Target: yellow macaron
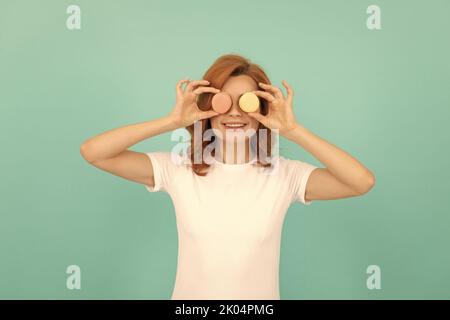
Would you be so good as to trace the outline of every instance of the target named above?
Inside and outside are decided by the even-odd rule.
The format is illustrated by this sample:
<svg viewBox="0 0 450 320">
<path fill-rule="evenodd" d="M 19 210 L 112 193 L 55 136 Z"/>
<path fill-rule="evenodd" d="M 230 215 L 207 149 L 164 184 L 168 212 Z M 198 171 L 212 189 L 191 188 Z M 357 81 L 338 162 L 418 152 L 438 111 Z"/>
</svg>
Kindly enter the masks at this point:
<svg viewBox="0 0 450 320">
<path fill-rule="evenodd" d="M 241 109 L 245 112 L 254 112 L 259 108 L 260 102 L 258 96 L 252 92 L 246 92 L 240 97 L 239 101 L 239 105 Z"/>
</svg>

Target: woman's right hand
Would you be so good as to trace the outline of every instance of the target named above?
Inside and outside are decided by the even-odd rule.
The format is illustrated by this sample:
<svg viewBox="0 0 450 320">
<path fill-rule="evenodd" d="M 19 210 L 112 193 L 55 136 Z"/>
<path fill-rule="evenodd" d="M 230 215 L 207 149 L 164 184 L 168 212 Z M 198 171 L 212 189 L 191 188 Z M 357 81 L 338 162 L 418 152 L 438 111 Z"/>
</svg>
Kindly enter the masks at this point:
<svg viewBox="0 0 450 320">
<path fill-rule="evenodd" d="M 176 86 L 176 103 L 170 114 L 171 117 L 178 127 L 187 127 L 197 121 L 215 116 L 220 114 L 212 110 L 204 111 L 200 110 L 197 104 L 197 97 L 199 94 L 208 92 L 213 93 L 217 93 L 221 90 L 211 87 L 205 87 L 209 85 L 209 81 L 205 80 L 190 81 L 189 79 L 183 79 L 178 82 Z M 188 83 L 184 90 L 182 88 L 183 83 Z"/>
</svg>

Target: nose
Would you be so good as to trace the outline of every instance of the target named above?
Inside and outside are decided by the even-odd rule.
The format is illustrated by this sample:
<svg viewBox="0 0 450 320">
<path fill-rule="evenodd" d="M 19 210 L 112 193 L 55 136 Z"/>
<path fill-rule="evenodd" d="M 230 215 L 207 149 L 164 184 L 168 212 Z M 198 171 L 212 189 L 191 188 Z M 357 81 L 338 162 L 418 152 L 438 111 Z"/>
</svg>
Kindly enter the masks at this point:
<svg viewBox="0 0 450 320">
<path fill-rule="evenodd" d="M 226 114 L 230 116 L 242 116 L 243 114 L 243 112 L 238 105 L 238 102 L 235 100 L 234 99 L 230 108 Z"/>
</svg>

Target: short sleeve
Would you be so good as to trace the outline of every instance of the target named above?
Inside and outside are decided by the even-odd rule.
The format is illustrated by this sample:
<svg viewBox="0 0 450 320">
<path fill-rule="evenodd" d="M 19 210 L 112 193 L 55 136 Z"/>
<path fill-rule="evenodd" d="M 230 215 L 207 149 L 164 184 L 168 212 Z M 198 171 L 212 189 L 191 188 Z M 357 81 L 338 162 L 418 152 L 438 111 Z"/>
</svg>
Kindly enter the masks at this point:
<svg viewBox="0 0 450 320">
<path fill-rule="evenodd" d="M 286 162 L 288 178 L 290 190 L 292 190 L 292 202 L 300 202 L 306 205 L 310 205 L 312 202 L 312 200 L 306 201 L 305 198 L 306 188 L 307 182 L 310 176 L 314 169 L 318 168 L 318 167 L 309 163 L 297 160 L 285 159 Z"/>
<path fill-rule="evenodd" d="M 153 170 L 154 180 L 154 186 L 152 187 L 145 184 L 145 188 L 150 192 L 163 191 L 168 192 L 170 188 L 171 182 L 171 178 L 174 174 L 174 170 L 176 170 L 178 163 L 179 159 L 176 154 L 172 154 L 171 152 L 147 152 L 146 154 L 149 158 L 151 162 Z"/>
</svg>

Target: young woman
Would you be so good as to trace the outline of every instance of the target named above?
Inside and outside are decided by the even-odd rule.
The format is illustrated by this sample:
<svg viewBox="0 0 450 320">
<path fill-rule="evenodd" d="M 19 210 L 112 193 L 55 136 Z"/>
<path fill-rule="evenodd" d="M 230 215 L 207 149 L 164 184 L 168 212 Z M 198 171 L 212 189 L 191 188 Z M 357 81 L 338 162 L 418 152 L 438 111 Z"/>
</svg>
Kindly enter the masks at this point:
<svg viewBox="0 0 450 320">
<path fill-rule="evenodd" d="M 336 199 L 364 195 L 374 186 L 375 176 L 356 159 L 336 146 L 322 139 L 304 127 L 296 120 L 293 110 L 294 92 L 287 82 L 283 81 L 287 94 L 271 84 L 261 67 L 238 55 L 230 54 L 218 58 L 200 81 L 180 80 L 176 86 L 176 102 L 172 110 L 164 117 L 107 131 L 85 141 L 81 147 L 81 154 L 92 165 L 117 176 L 143 184 L 149 192 L 163 191 L 169 194 L 174 204 L 178 231 L 178 266 L 172 299 L 279 299 L 279 251 L 282 227 L 286 211 L 292 202 L 300 202 L 308 206 L 314 200 Z M 127 150 L 142 140 L 179 128 L 187 128 L 191 135 L 191 146 L 184 155 L 163 151 L 144 153 Z M 302 161 L 288 159 L 275 154 L 274 132 L 294 142 L 324 164 L 323 169 Z M 241 99 L 245 93 L 258 97 L 253 109 Z M 214 105 L 214 99 L 222 102 L 222 108 Z M 245 145 L 244 152 L 238 152 L 238 145 Z M 209 130 L 211 140 L 202 136 Z M 269 133 L 265 136 L 257 133 L 263 130 Z M 224 101 L 229 103 L 223 108 Z"/>
</svg>

